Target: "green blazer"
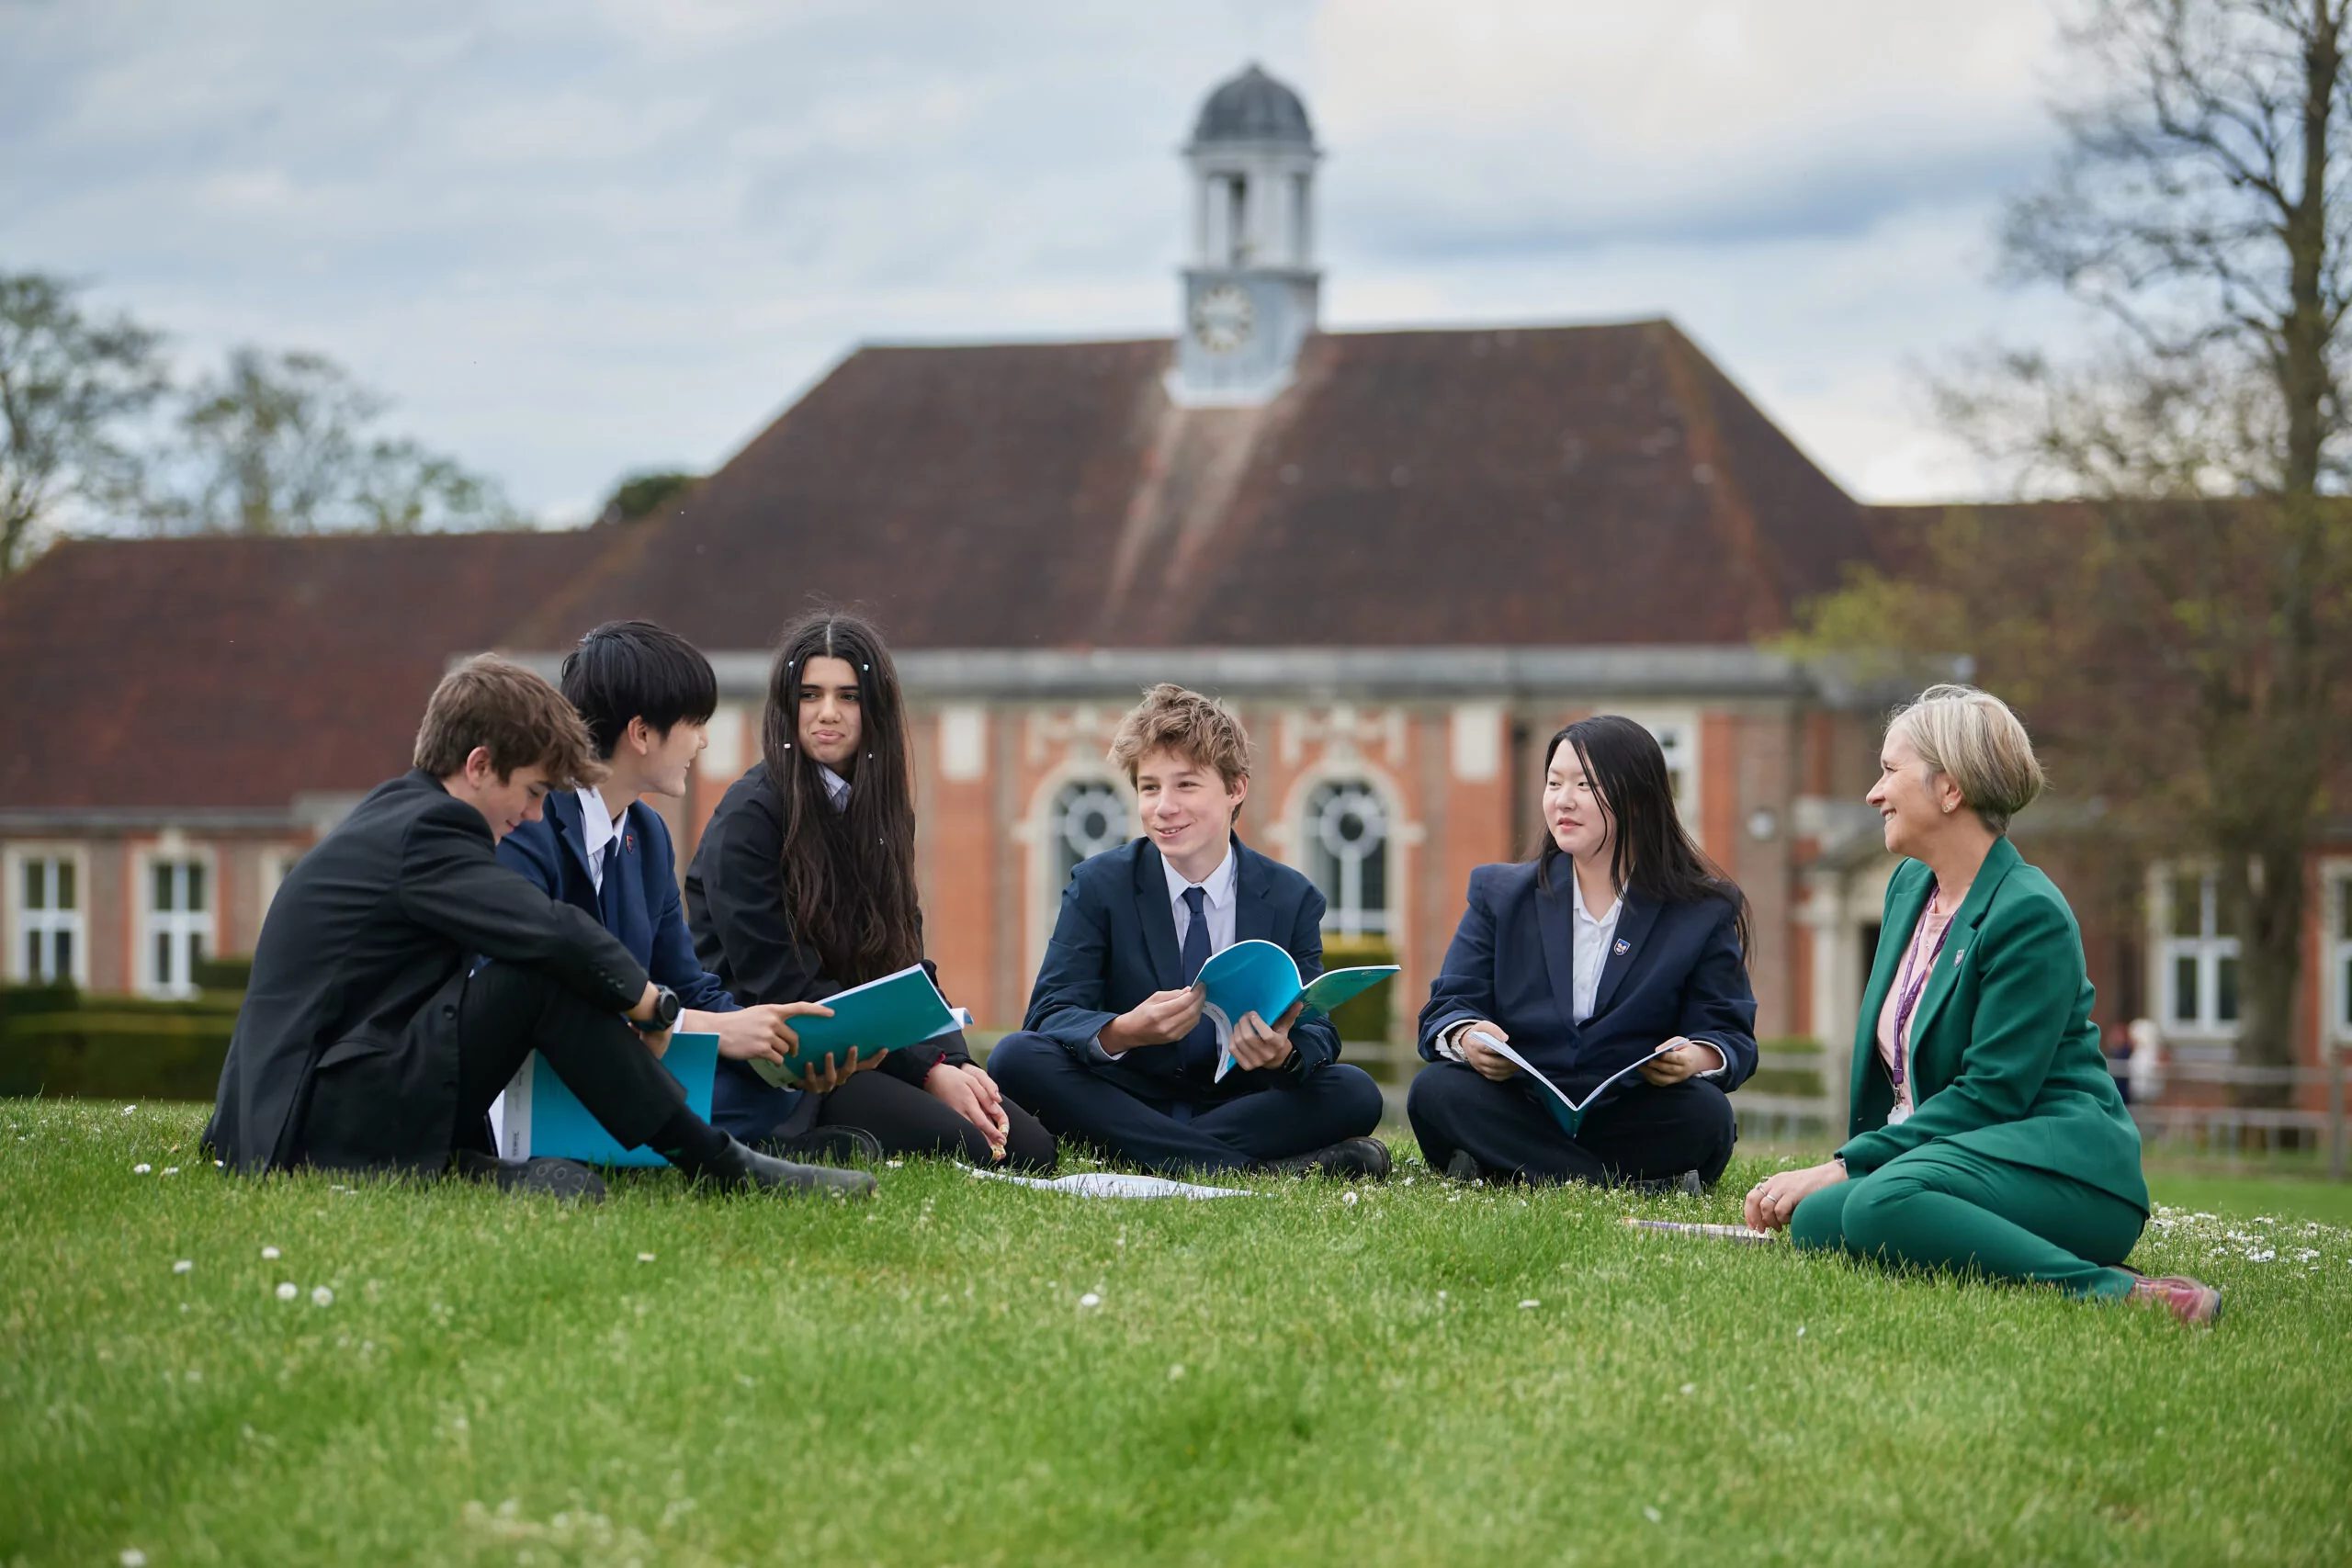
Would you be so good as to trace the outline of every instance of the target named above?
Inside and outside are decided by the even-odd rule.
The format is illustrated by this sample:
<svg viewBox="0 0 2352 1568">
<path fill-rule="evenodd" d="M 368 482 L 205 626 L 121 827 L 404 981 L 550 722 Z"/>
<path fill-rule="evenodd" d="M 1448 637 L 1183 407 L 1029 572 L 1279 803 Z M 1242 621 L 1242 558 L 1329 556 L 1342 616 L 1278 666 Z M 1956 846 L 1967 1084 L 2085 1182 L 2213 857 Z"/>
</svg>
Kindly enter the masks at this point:
<svg viewBox="0 0 2352 1568">
<path fill-rule="evenodd" d="M 1951 926 L 1913 1018 L 1908 1071 L 1916 1108 L 1904 1122 L 1887 1125 L 1894 1089 L 1875 1044 L 1878 1021 L 1928 894 L 1931 874 L 1925 863 L 1908 860 L 1894 873 L 1888 889 L 1879 945 L 1856 1033 L 1849 1139 L 1840 1151 L 1852 1176 L 1863 1176 L 1910 1150 L 1939 1139 L 1984 1156 L 2068 1176 L 2149 1211 L 2137 1132 L 2102 1055 L 2078 925 L 2061 893 L 2004 838 L 1995 843 Z"/>
</svg>

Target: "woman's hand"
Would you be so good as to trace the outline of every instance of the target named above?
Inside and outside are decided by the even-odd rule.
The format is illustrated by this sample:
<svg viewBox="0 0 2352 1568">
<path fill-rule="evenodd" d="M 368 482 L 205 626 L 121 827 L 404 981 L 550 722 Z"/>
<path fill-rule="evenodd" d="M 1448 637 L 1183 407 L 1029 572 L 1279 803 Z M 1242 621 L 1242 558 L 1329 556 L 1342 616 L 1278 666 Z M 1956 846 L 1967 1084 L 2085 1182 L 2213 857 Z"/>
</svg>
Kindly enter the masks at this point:
<svg viewBox="0 0 2352 1568">
<path fill-rule="evenodd" d="M 1507 1043 L 1508 1033 L 1491 1021 L 1479 1020 L 1459 1027 L 1457 1041 L 1468 1064 L 1483 1077 L 1492 1081 L 1503 1081 L 1518 1074 L 1520 1069 L 1507 1058 L 1477 1041 L 1476 1035 L 1484 1033 Z"/>
<path fill-rule="evenodd" d="M 1702 1072 L 1712 1071 L 1724 1065 L 1724 1060 L 1715 1047 L 1679 1036 L 1664 1044 L 1673 1047 L 1670 1053 L 1644 1063 L 1637 1068 L 1638 1074 L 1653 1086 L 1663 1087 L 1682 1081 Z"/>
<path fill-rule="evenodd" d="M 1010 1121 L 1002 1107 L 1001 1092 L 987 1073 L 976 1065 L 952 1065 L 943 1062 L 934 1066 L 925 1077 L 924 1089 L 979 1129 L 990 1145 L 993 1158 L 1001 1162 L 1005 1156 Z"/>
<path fill-rule="evenodd" d="M 839 1088 L 856 1073 L 877 1065 L 887 1053 L 879 1049 L 862 1056 L 856 1047 L 844 1055 L 829 1061 L 822 1058 L 804 1070 L 795 1087 L 804 1091 L 820 1094 L 831 1092 Z M 812 1004 L 790 1004 L 803 1007 Z"/>
<path fill-rule="evenodd" d="M 1289 1060 L 1295 1049 L 1288 1032 L 1304 1010 L 1303 998 L 1293 1004 L 1275 1023 L 1269 1025 L 1254 1011 L 1245 1013 L 1235 1026 L 1228 1044 L 1237 1065 L 1248 1070 L 1279 1067 Z"/>
<path fill-rule="evenodd" d="M 1778 1172 L 1757 1184 L 1746 1196 L 1744 1213 L 1746 1224 L 1754 1230 L 1773 1231 L 1786 1227 L 1801 1201 L 1815 1191 L 1849 1179 L 1847 1169 L 1835 1160 L 1804 1169 Z"/>
</svg>

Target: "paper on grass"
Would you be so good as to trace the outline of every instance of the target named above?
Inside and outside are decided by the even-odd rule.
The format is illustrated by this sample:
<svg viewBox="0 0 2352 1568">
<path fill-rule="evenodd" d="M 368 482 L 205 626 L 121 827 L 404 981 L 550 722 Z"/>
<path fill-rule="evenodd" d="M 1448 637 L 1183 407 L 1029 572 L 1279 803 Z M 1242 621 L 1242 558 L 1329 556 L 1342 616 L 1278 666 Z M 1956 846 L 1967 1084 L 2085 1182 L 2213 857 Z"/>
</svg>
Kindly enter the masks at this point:
<svg viewBox="0 0 2352 1568">
<path fill-rule="evenodd" d="M 1153 1199 L 1173 1197 L 1198 1200 L 1256 1195 L 1245 1190 L 1208 1187 L 1146 1175 L 1109 1172 L 1083 1172 L 1051 1179 L 1022 1176 L 969 1167 L 970 1176 L 1094 1198 Z"/>
<path fill-rule="evenodd" d="M 1251 1011 L 1269 1023 L 1280 1018 L 1294 1003 L 1304 999 L 1306 1012 L 1326 1014 L 1399 971 L 1397 965 L 1369 965 L 1326 971 L 1311 983 L 1303 982 L 1295 962 L 1284 948 L 1262 939 L 1252 939 L 1233 944 L 1206 961 L 1196 981 L 1207 991 L 1201 1011 L 1212 1022 L 1220 1054 L 1214 1078 L 1219 1081 L 1237 1065 L 1229 1047 L 1235 1023 Z"/>
<path fill-rule="evenodd" d="M 1756 1230 L 1747 1226 L 1654 1220 L 1627 1215 L 1623 1223 L 1631 1229 L 1720 1240 L 1744 1245 L 1770 1245 L 1776 1238 L 1772 1233 Z"/>
<path fill-rule="evenodd" d="M 1549 1090 L 1557 1103 L 1550 1107 L 1555 1117 L 1572 1138 L 1579 1132 L 1582 1120 L 1610 1088 L 1648 1062 L 1675 1049 L 1672 1044 L 1663 1044 L 1606 1078 L 1589 1092 L 1581 1101 L 1572 1099 L 1547 1077 L 1507 1043 L 1482 1031 L 1472 1031 L 1466 1037 L 1500 1055 Z"/>
</svg>

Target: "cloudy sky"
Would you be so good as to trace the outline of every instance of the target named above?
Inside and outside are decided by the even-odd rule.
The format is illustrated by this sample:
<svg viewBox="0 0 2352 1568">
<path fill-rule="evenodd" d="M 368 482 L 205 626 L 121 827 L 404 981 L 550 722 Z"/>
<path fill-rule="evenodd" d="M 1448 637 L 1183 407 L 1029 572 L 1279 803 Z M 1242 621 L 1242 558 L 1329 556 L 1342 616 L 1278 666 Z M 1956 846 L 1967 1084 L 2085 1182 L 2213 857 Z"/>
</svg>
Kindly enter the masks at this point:
<svg viewBox="0 0 2352 1568">
<path fill-rule="evenodd" d="M 1919 392 L 1924 374 L 1991 336 L 2044 339 L 2078 330 L 2062 301 L 1995 287 L 1992 235 L 2001 202 L 2048 167 L 2055 35 L 2046 0 L 585 0 L 561 7 L 504 0 L 286 3 L 0 0 L 0 269 L 59 271 L 95 280 L 96 298 L 167 327 L 190 370 L 241 342 L 324 350 L 396 401 L 393 423 L 503 479 L 519 502 L 549 521 L 577 520 L 629 468 L 719 463 L 858 342 L 1159 335 L 1173 331 L 1185 207 L 1178 149 L 1206 91 L 1253 58 L 1302 91 L 1329 154 L 1319 189 L 1327 324 L 1340 329 L 1673 316 L 1843 483 L 1871 500 L 1946 497 L 1987 486 L 1936 430 Z"/>
</svg>

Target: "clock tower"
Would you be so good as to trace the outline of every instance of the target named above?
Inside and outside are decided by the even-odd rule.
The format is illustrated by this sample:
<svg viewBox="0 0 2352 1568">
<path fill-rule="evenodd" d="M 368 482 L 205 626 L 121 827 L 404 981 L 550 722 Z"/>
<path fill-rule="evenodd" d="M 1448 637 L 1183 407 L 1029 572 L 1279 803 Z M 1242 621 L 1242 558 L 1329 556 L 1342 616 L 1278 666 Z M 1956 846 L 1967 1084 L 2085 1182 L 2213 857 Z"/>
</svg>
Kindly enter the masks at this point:
<svg viewBox="0 0 2352 1568">
<path fill-rule="evenodd" d="M 1313 177 L 1319 157 L 1303 103 L 1295 93 L 1252 65 L 1209 95 L 1184 152 L 1193 190 L 1192 258 L 1183 274 L 1183 313 L 1167 387 L 1172 399 L 1183 406 L 1251 406 L 1270 400 L 1289 383 L 1301 344 L 1317 324 L 1320 279 L 1313 257 Z"/>
</svg>

